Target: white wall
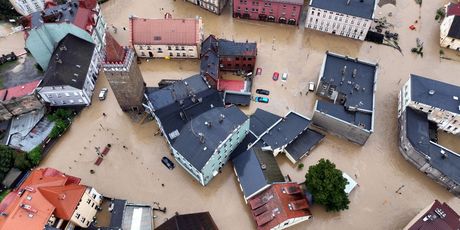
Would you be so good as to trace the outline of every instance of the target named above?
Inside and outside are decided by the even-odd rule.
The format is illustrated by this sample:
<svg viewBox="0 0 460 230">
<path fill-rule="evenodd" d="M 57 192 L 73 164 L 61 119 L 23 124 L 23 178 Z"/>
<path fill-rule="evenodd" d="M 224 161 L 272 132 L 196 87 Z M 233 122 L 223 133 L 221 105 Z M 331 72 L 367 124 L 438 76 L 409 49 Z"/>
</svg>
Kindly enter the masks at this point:
<svg viewBox="0 0 460 230">
<path fill-rule="evenodd" d="M 198 58 L 198 47 L 195 45 L 192 46 L 188 45 L 135 45 L 134 46 L 136 53 L 139 57 L 146 58 L 163 58 L 167 57 L 174 58 Z"/>
<path fill-rule="evenodd" d="M 13 5 L 17 12 L 24 16 L 25 16 L 38 11 L 42 11 L 44 8 L 44 0 L 10 0 L 11 4 Z"/>
<path fill-rule="evenodd" d="M 81 227 L 86 228 L 90 225 L 93 220 L 93 218 L 96 214 L 97 212 L 97 208 L 101 205 L 102 201 L 101 196 L 95 189 L 91 188 L 88 187 L 82 197 L 79 204 L 76 209 L 72 215 L 70 222 Z"/>
<path fill-rule="evenodd" d="M 440 43 L 441 47 L 447 48 L 460 51 L 460 39 L 457 39 L 449 37 L 448 36 L 449 31 L 453 22 L 455 16 L 453 15 L 450 16 L 445 18 L 442 23 L 440 27 Z"/>
</svg>

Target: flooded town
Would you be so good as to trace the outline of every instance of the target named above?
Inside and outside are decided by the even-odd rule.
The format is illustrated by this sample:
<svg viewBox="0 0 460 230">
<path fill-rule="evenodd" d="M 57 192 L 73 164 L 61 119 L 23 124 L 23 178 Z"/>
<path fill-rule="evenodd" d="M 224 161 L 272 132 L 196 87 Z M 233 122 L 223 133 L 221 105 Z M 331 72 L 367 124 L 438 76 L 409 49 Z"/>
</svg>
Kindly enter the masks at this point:
<svg viewBox="0 0 460 230">
<path fill-rule="evenodd" d="M 36 12 L 19 12 L 26 7 L 13 6 L 23 17 L 14 22 L 0 22 L 0 53 L 16 60 L 0 65 L 0 124 L 2 143 L 0 165 L 1 178 L 0 229 L 267 229 L 460 229 L 460 112 L 460 3 L 446 0 L 318 0 L 304 1 L 258 0 L 198 1 L 202 6 L 183 0 L 110 0 L 99 4 L 94 0 L 73 0 L 58 2 L 46 0 Z M 274 10 L 252 19 L 258 9 L 278 5 L 280 9 L 290 8 L 297 19 L 271 16 Z M 338 24 L 348 15 L 364 19 L 351 31 L 340 31 Z M 333 168 L 315 178 L 315 173 L 328 167 Z M 91 24 L 75 18 L 83 13 Z M 441 20 L 436 19 L 438 9 L 444 9 Z M 450 43 L 442 46 L 443 34 Z M 328 191 L 337 182 L 338 190 Z M 167 38 L 176 42 L 161 44 Z M 451 28 L 443 32 L 446 22 Z M 333 179 L 324 177 L 339 174 Z"/>
</svg>

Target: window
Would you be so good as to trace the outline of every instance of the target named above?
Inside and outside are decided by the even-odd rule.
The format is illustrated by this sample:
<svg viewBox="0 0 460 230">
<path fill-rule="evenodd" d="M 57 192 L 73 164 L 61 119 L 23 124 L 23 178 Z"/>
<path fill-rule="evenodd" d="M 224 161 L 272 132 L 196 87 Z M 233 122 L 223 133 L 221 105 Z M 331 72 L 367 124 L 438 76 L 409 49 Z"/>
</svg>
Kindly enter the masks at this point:
<svg viewBox="0 0 460 230">
<path fill-rule="evenodd" d="M 77 212 L 75 217 L 76 217 L 78 220 L 80 216 L 79 212 L 78 214 Z"/>
<path fill-rule="evenodd" d="M 87 202 L 87 204 L 90 204 L 91 203 L 91 199 L 88 199 Z"/>
<path fill-rule="evenodd" d="M 168 45 L 168 50 L 172 50 L 170 45 L 169 47 Z"/>
<path fill-rule="evenodd" d="M 83 224 L 86 220 L 87 219 L 83 217 L 81 220 L 81 221 Z"/>
</svg>

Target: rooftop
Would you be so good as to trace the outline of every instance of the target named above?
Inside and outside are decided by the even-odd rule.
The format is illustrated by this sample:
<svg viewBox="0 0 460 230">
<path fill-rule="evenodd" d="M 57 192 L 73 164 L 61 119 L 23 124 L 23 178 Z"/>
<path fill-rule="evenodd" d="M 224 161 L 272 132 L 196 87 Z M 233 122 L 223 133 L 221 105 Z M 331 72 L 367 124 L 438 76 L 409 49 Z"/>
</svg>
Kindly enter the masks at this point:
<svg viewBox="0 0 460 230">
<path fill-rule="evenodd" d="M 316 109 L 322 112 L 342 120 L 353 124 L 367 130 L 372 130 L 375 93 L 375 88 L 377 69 L 377 64 L 369 63 L 356 59 L 327 52 L 325 60 L 323 64 L 323 71 L 320 77 L 317 91 L 317 95 L 327 100 L 318 100 Z"/>
<path fill-rule="evenodd" d="M 202 213 L 183 214 L 181 215 L 177 214 L 169 219 L 165 222 L 156 228 L 156 230 L 205 230 L 203 229 L 210 230 L 217 230 L 218 228 L 214 222 L 209 212 L 200 212 Z"/>
<path fill-rule="evenodd" d="M 224 96 L 224 103 L 227 105 L 234 104 L 232 105 L 245 106 L 249 106 L 251 99 L 251 95 L 250 93 L 227 91 L 225 91 Z"/>
<path fill-rule="evenodd" d="M 218 54 L 220 57 L 223 56 L 242 56 L 255 57 L 257 54 L 257 43 L 253 42 L 239 42 L 231 41 L 224 39 L 219 39 L 218 42 Z"/>
<path fill-rule="evenodd" d="M 267 133 L 262 136 L 261 138 L 264 143 L 272 148 L 272 150 L 279 148 L 288 144 L 293 141 L 309 127 L 310 121 L 304 117 L 296 113 L 291 111 L 286 116 L 286 117 L 281 119 L 273 128 L 269 129 Z"/>
<path fill-rule="evenodd" d="M 252 148 L 244 152 L 232 160 L 235 171 L 242 188 L 245 199 L 248 199 L 269 186 L 274 183 L 285 182 L 284 177 L 277 163 L 272 151 L 264 151 L 260 148 Z"/>
<path fill-rule="evenodd" d="M 341 13 L 358 17 L 369 19 L 373 19 L 376 0 L 313 0 L 310 2 L 310 6 Z"/>
<path fill-rule="evenodd" d="M 454 113 L 460 114 L 460 104 L 459 100 L 460 94 L 460 87 L 450 84 L 419 76 L 417 75 L 411 74 L 411 100 L 428 105 L 434 106 Z"/>
<path fill-rule="evenodd" d="M 422 230 L 426 229 L 441 230 L 456 230 L 460 228 L 460 215 L 455 212 L 448 204 L 439 202 L 440 201 L 436 200 L 435 201 L 419 213 L 404 229 L 407 230 Z"/>
<path fill-rule="evenodd" d="M 40 80 L 36 80 L 31 82 L 24 84 L 0 90 L 0 101 L 6 101 L 28 95 L 32 94 L 40 82 Z"/>
<path fill-rule="evenodd" d="M 250 130 L 255 136 L 259 137 L 271 127 L 281 119 L 281 117 L 264 110 L 258 108 L 250 117 Z"/>
<path fill-rule="evenodd" d="M 242 141 L 235 149 L 231 154 L 229 158 L 231 160 L 232 160 L 243 153 L 245 153 L 249 148 L 251 146 L 257 141 L 257 137 L 255 136 L 250 132 L 249 132 Z"/>
<path fill-rule="evenodd" d="M 311 129 L 307 129 L 307 130 L 298 136 L 294 141 L 287 145 L 286 149 L 286 153 L 290 155 L 293 159 L 293 160 L 297 162 L 307 154 L 308 154 L 310 150 L 320 142 L 322 141 L 325 136 L 325 135 Z"/>
<path fill-rule="evenodd" d="M 311 217 L 308 201 L 306 199 L 300 186 L 296 183 L 281 183 L 277 184 L 274 184 L 269 188 L 250 199 L 249 200 L 249 205 L 254 219 L 255 219 L 258 230 L 268 230 L 280 224 L 289 219 L 304 217 Z"/>
<path fill-rule="evenodd" d="M 235 106 L 231 106 L 227 108 L 216 107 L 209 110 L 190 120 L 182 129 L 177 139 L 173 144 L 173 148 L 177 150 L 180 154 L 198 170 L 201 170 L 205 165 L 218 147 L 238 126 L 242 124 L 249 118 Z"/>
<path fill-rule="evenodd" d="M 429 162 L 433 168 L 438 170 L 458 184 L 460 184 L 460 155 L 445 148 L 437 144 L 430 140 L 429 131 L 429 123 L 427 114 L 420 112 L 418 112 L 407 106 L 406 111 L 407 132 L 407 136 L 413 147 L 418 151 L 429 157 Z"/>
<path fill-rule="evenodd" d="M 460 3 L 453 3 L 451 2 L 447 4 L 447 12 L 446 16 L 450 16 L 453 15 L 460 16 Z"/>
<path fill-rule="evenodd" d="M 105 49 L 106 53 L 105 58 L 105 63 L 120 63 L 124 61 L 126 53 L 126 49 L 120 45 L 112 35 L 108 32 L 106 32 L 106 44 Z"/>
<path fill-rule="evenodd" d="M 67 34 L 58 44 L 53 53 L 52 58 L 51 58 L 43 80 L 38 87 L 55 86 L 70 86 L 78 89 L 82 89 L 90 66 L 94 51 L 95 45 L 92 43 L 77 37 L 71 34 Z"/>
<path fill-rule="evenodd" d="M 460 39 L 460 15 L 455 15 L 454 18 L 449 30 L 448 35 L 448 37 L 459 39 Z"/>
<path fill-rule="evenodd" d="M 130 19 L 132 44 L 140 45 L 195 45 L 200 42 L 200 29 L 199 25 L 201 19 L 187 18 L 189 19 L 150 19 L 131 16 Z"/>
<path fill-rule="evenodd" d="M 269 2 L 273 2 L 284 3 L 291 4 L 302 5 L 304 4 L 304 0 L 269 0 Z"/>
</svg>

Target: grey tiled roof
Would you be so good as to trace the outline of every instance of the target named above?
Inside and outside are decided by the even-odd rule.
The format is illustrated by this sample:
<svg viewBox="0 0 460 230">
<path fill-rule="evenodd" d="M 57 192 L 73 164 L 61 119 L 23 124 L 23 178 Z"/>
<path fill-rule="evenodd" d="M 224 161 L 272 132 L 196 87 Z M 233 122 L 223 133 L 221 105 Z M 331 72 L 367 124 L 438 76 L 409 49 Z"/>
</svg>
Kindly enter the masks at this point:
<svg viewBox="0 0 460 230">
<path fill-rule="evenodd" d="M 454 18 L 448 33 L 448 37 L 459 39 L 460 39 L 460 16 L 454 16 Z"/>
<path fill-rule="evenodd" d="M 264 143 L 269 146 L 273 149 L 279 148 L 293 141 L 302 133 L 307 129 L 311 121 L 293 112 L 290 112 L 287 116 L 280 121 L 261 138 Z"/>
<path fill-rule="evenodd" d="M 306 131 L 299 135 L 300 136 L 291 143 L 286 146 L 286 152 L 296 161 L 298 161 L 303 157 L 315 146 L 325 137 L 324 135 L 316 131 L 309 129 L 306 130 Z"/>
<path fill-rule="evenodd" d="M 376 0 L 311 0 L 310 5 L 311 7 L 315 7 L 330 11 L 332 11 L 345 14 L 359 17 L 368 19 L 372 19 L 374 13 L 375 3 Z"/>
<path fill-rule="evenodd" d="M 250 117 L 250 130 L 258 137 L 266 131 L 277 122 L 281 119 L 281 117 L 267 111 L 261 109 L 257 109 Z"/>
</svg>

